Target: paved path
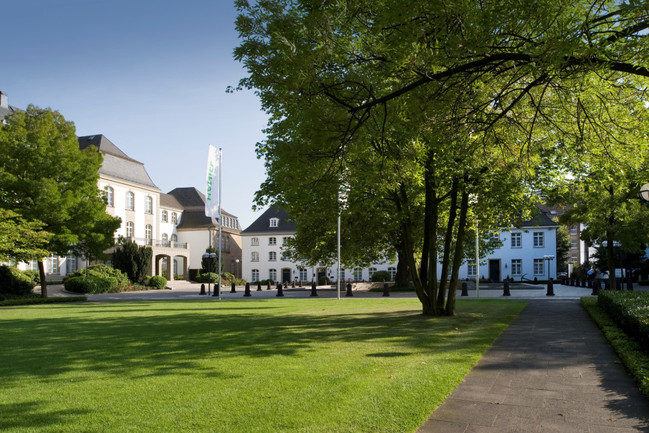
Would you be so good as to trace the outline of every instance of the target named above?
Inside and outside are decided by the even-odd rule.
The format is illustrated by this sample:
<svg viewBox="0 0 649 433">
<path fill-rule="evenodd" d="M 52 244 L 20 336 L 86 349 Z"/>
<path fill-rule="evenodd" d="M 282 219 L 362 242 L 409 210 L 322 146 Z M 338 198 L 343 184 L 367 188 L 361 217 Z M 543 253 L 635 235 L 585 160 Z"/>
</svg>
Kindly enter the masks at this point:
<svg viewBox="0 0 649 433">
<path fill-rule="evenodd" d="M 444 433 L 571 432 L 608 433 L 649 432 L 649 401 L 641 395 L 600 332 L 576 300 L 554 299 L 550 300 L 533 300 L 509 326 L 459 385 L 417 433 Z"/>
</svg>

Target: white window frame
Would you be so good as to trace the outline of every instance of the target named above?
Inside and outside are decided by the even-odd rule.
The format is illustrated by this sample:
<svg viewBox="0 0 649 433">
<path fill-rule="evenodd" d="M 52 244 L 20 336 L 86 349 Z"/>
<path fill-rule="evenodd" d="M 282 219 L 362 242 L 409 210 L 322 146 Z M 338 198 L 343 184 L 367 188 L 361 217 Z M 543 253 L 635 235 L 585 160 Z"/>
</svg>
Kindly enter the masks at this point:
<svg viewBox="0 0 649 433">
<path fill-rule="evenodd" d="M 362 268 L 355 268 L 353 273 L 354 277 L 353 277 L 355 281 L 360 281 L 363 279 L 362 276 Z"/>
<path fill-rule="evenodd" d="M 251 253 L 251 261 L 254 262 L 259 262 L 259 253 L 255 251 L 254 251 L 252 252 Z"/>
<path fill-rule="evenodd" d="M 393 281 L 395 280 L 397 272 L 397 269 L 398 268 L 390 266 L 392 267 L 388 267 L 388 269 L 387 269 L 390 274 L 390 280 Z"/>
<path fill-rule="evenodd" d="M 126 210 L 133 211 L 134 211 L 135 194 L 131 191 L 126 192 Z"/>
<path fill-rule="evenodd" d="M 299 269 L 299 279 L 302 281 L 307 281 L 308 279 L 308 270 L 306 269 Z"/>
<path fill-rule="evenodd" d="M 105 188 L 106 194 L 107 206 L 112 207 L 114 207 L 114 189 L 110 186 L 106 186 Z"/>
<path fill-rule="evenodd" d="M 257 237 L 253 237 L 252 236 L 250 245 L 253 246 L 259 246 L 259 238 Z"/>
<path fill-rule="evenodd" d="M 271 261 L 277 261 L 277 253 L 274 251 L 270 251 L 268 256 L 268 260 Z"/>
<path fill-rule="evenodd" d="M 126 224 L 125 228 L 126 230 L 126 237 L 129 238 L 129 239 L 134 237 L 134 223 L 131 221 L 127 221 Z"/>
<path fill-rule="evenodd" d="M 477 269 L 475 264 L 475 260 L 470 259 L 468 260 L 467 261 L 467 276 L 470 277 L 474 277 L 477 275 L 476 272 Z"/>
<path fill-rule="evenodd" d="M 153 234 L 153 226 L 149 224 L 148 223 L 145 227 L 145 238 L 147 246 L 152 244 Z"/>
<path fill-rule="evenodd" d="M 522 275 L 522 259 L 512 259 L 511 262 L 511 269 L 512 275 L 514 275 L 518 276 Z"/>
<path fill-rule="evenodd" d="M 171 223 L 173 224 L 177 224 L 178 222 L 178 214 L 176 212 L 172 212 L 171 215 Z"/>
<path fill-rule="evenodd" d="M 534 261 L 534 275 L 537 276 L 541 276 L 545 275 L 545 259 L 541 258 L 535 258 Z"/>
<path fill-rule="evenodd" d="M 271 246 L 273 246 L 277 244 L 277 238 L 275 237 L 269 237 L 268 241 L 268 245 Z"/>
<path fill-rule="evenodd" d="M 258 282 L 259 280 L 259 269 L 252 269 L 251 272 L 251 281 L 254 282 Z"/>
<path fill-rule="evenodd" d="M 278 227 L 279 218 L 270 218 L 269 227 Z"/>
<path fill-rule="evenodd" d="M 522 248 L 522 233 L 520 232 L 513 232 L 510 234 L 511 236 L 510 240 L 511 244 L 511 248 Z"/>
<path fill-rule="evenodd" d="M 544 236 L 545 232 L 533 232 L 533 244 L 534 248 L 543 248 L 545 247 Z"/>
<path fill-rule="evenodd" d="M 148 214 L 153 214 L 153 198 L 150 196 L 146 196 L 145 199 L 145 213 Z"/>
<path fill-rule="evenodd" d="M 269 279 L 272 280 L 273 282 L 277 282 L 277 270 L 273 268 L 272 268 L 268 270 Z"/>
<path fill-rule="evenodd" d="M 163 210 L 161 213 L 161 222 L 167 223 L 168 221 L 168 212 L 167 210 Z"/>
</svg>

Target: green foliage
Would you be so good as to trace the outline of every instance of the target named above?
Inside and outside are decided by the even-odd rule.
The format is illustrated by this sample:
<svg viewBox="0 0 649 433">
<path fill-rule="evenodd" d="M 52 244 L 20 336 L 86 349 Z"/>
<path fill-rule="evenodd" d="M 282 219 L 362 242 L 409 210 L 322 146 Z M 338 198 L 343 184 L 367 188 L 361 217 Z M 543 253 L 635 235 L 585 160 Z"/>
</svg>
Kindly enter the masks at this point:
<svg viewBox="0 0 649 433">
<path fill-rule="evenodd" d="M 87 267 L 89 268 L 80 269 L 68 275 L 68 277 L 86 276 L 86 275 L 104 278 L 110 277 L 116 279 L 118 285 L 126 286 L 132 283 L 127 276 L 123 272 L 118 269 L 108 266 L 104 264 L 97 264 Z"/>
<path fill-rule="evenodd" d="M 102 277 L 94 275 L 90 275 L 86 276 L 75 276 L 68 278 L 64 281 L 64 286 L 67 291 L 78 293 L 85 293 L 94 294 L 114 292 L 118 285 L 117 279 L 113 277 Z"/>
<path fill-rule="evenodd" d="M 26 275 L 21 271 L 14 267 L 4 265 L 0 265 L 0 294 L 6 294 L 20 296 L 25 296 L 30 294 L 35 286 L 35 284 L 30 277 Z"/>
<path fill-rule="evenodd" d="M 165 277 L 161 276 L 153 276 L 149 279 L 148 283 L 148 286 L 161 290 L 166 288 L 167 280 Z"/>
<path fill-rule="evenodd" d="M 390 274 L 390 272 L 386 271 L 377 271 L 372 274 L 371 279 L 372 282 L 387 282 L 391 281 Z"/>
<path fill-rule="evenodd" d="M 49 240 L 53 234 L 43 230 L 45 224 L 40 221 L 28 221 L 23 218 L 17 213 L 11 210 L 0 208 L 0 260 L 7 261 L 11 259 L 18 261 L 29 261 L 33 259 L 41 259 L 49 254 L 46 249 Z"/>
<path fill-rule="evenodd" d="M 567 272 L 568 268 L 568 263 L 569 253 L 571 246 L 570 232 L 568 226 L 564 225 L 560 225 L 556 231 L 556 254 L 557 272 Z"/>
<path fill-rule="evenodd" d="M 61 297 L 43 298 L 39 296 L 27 296 L 29 297 L 24 297 L 9 299 L 4 300 L 0 299 L 0 307 L 5 306 L 35 305 L 46 304 L 76 302 L 86 301 L 88 297 L 84 296 L 71 296 Z"/>
<path fill-rule="evenodd" d="M 649 292 L 609 291 L 600 291 L 598 298 L 598 305 L 609 314 L 618 325 L 622 329 L 630 336 L 638 341 L 641 346 L 649 353 Z"/>
<path fill-rule="evenodd" d="M 40 284 L 40 274 L 38 271 L 32 270 L 25 270 L 21 272 L 31 279 L 34 285 L 36 285 Z"/>
<path fill-rule="evenodd" d="M 318 280 L 318 285 L 330 285 L 331 283 L 328 277 L 326 276 L 320 276 Z"/>
<path fill-rule="evenodd" d="M 113 255 L 113 266 L 125 273 L 132 282 L 136 283 L 140 283 L 144 282 L 151 267 L 153 252 L 151 248 L 146 246 L 140 246 L 132 240 L 124 238 L 119 238 L 118 245 Z"/>
<path fill-rule="evenodd" d="M 212 272 L 213 273 L 218 273 L 218 266 L 219 262 L 218 257 L 218 252 L 212 247 L 208 247 L 205 252 L 208 253 L 216 253 L 213 259 L 209 260 L 205 258 L 202 258 L 201 263 L 202 268 L 201 269 L 202 273 Z"/>
<path fill-rule="evenodd" d="M 581 302 L 590 315 L 600 328 L 638 385 L 639 389 L 645 396 L 649 397 L 649 354 L 641 347 L 639 343 L 624 332 L 613 319 L 599 304 L 599 299 L 587 298 L 582 298 Z"/>
</svg>

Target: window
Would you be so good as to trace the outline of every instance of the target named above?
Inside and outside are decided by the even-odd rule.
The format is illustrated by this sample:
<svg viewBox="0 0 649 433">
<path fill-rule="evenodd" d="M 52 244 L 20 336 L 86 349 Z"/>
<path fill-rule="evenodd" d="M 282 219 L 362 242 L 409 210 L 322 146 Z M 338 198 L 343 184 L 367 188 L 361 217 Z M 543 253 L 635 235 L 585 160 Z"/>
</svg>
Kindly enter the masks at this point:
<svg viewBox="0 0 649 433">
<path fill-rule="evenodd" d="M 146 196 L 148 197 L 145 197 L 145 213 L 150 214 L 154 213 L 153 212 L 153 201 L 151 197 L 150 196 Z"/>
<path fill-rule="evenodd" d="M 534 259 L 534 275 L 543 275 L 545 274 L 544 267 L 544 259 Z"/>
<path fill-rule="evenodd" d="M 133 238 L 134 236 L 134 223 L 129 221 L 129 222 L 126 223 L 126 237 L 129 238 Z"/>
<path fill-rule="evenodd" d="M 73 256 L 69 256 L 66 258 L 67 272 L 68 274 L 71 273 L 75 272 L 77 269 L 77 257 Z"/>
<path fill-rule="evenodd" d="M 259 281 L 259 270 L 257 269 L 252 269 L 251 274 L 251 280 L 252 282 L 256 282 Z"/>
<path fill-rule="evenodd" d="M 467 260 L 468 269 L 467 274 L 467 276 L 475 277 L 476 275 L 476 267 L 475 260 Z"/>
<path fill-rule="evenodd" d="M 276 261 L 276 252 L 272 251 L 270 252 L 269 253 L 269 261 Z"/>
<path fill-rule="evenodd" d="M 176 212 L 172 212 L 171 215 L 171 223 L 173 224 L 177 224 L 178 222 L 178 217 Z"/>
<path fill-rule="evenodd" d="M 283 237 L 282 240 L 282 245 L 287 245 L 289 237 Z"/>
<path fill-rule="evenodd" d="M 396 277 L 397 270 L 396 267 L 388 267 L 388 273 L 389 271 L 391 281 L 394 281 Z"/>
<path fill-rule="evenodd" d="M 288 252 L 282 252 L 281 256 L 281 260 L 284 261 L 289 261 L 289 257 Z"/>
<path fill-rule="evenodd" d="M 341 273 L 340 277 L 342 282 L 344 282 L 346 278 L 345 271 L 345 269 L 341 268 Z"/>
<path fill-rule="evenodd" d="M 251 240 L 251 245 L 254 246 L 258 246 L 259 244 L 259 238 L 255 237 L 252 237 Z"/>
<path fill-rule="evenodd" d="M 270 227 L 278 227 L 279 218 L 271 218 L 270 221 Z"/>
<path fill-rule="evenodd" d="M 129 191 L 126 195 L 126 209 L 129 210 L 133 211 L 134 209 L 134 195 L 133 193 Z"/>
<path fill-rule="evenodd" d="M 515 233 L 511 233 L 511 247 L 514 248 L 521 248 L 522 246 L 522 233 L 518 232 L 513 232 Z"/>
<path fill-rule="evenodd" d="M 533 246 L 537 248 L 541 248 L 544 247 L 544 233 L 542 232 L 534 232 L 533 235 Z"/>
<path fill-rule="evenodd" d="M 276 237 L 270 237 L 269 240 L 268 245 L 275 245 L 277 244 L 277 240 Z"/>
<path fill-rule="evenodd" d="M 520 259 L 512 259 L 511 262 L 511 269 L 512 275 L 521 275 L 522 273 L 522 260 Z"/>
<path fill-rule="evenodd" d="M 48 269 L 47 269 L 49 274 L 58 274 L 60 273 L 58 256 L 57 256 L 53 254 L 49 257 L 48 264 Z"/>
<path fill-rule="evenodd" d="M 177 242 L 177 236 L 176 234 L 172 234 L 171 237 L 171 241 L 173 242 Z"/>
<path fill-rule="evenodd" d="M 578 242 L 576 241 L 571 241 L 571 248 L 573 249 L 577 249 L 578 247 Z"/>
<path fill-rule="evenodd" d="M 578 226 L 576 225 L 572 225 L 570 228 L 570 234 L 573 235 L 577 235 L 578 233 Z"/>
<path fill-rule="evenodd" d="M 114 207 L 114 191 L 112 187 L 108 186 L 105 189 L 105 195 L 107 203 L 107 206 L 112 207 Z"/>
<path fill-rule="evenodd" d="M 153 229 L 151 225 L 147 224 L 145 227 L 145 238 L 147 246 L 152 244 L 152 237 Z"/>
<path fill-rule="evenodd" d="M 360 268 L 356 268 L 354 271 L 354 280 L 358 281 L 362 280 L 362 269 Z"/>
<path fill-rule="evenodd" d="M 269 269 L 269 279 L 273 281 L 274 283 L 277 279 L 277 273 L 276 269 Z"/>
<path fill-rule="evenodd" d="M 372 276 L 377 270 L 376 268 L 372 267 L 370 268 L 369 269 L 369 277 L 371 281 Z"/>
<path fill-rule="evenodd" d="M 163 234 L 162 235 L 162 245 L 165 246 L 169 246 L 168 237 L 169 236 L 165 233 Z"/>
<path fill-rule="evenodd" d="M 168 211 L 164 210 L 163 210 L 161 214 L 161 221 L 166 223 L 167 221 L 168 223 Z"/>
<path fill-rule="evenodd" d="M 300 269 L 299 272 L 299 279 L 302 281 L 307 281 L 308 279 L 308 273 L 307 269 Z"/>
<path fill-rule="evenodd" d="M 251 261 L 254 262 L 258 262 L 259 260 L 259 253 L 257 252 L 251 252 Z"/>
</svg>

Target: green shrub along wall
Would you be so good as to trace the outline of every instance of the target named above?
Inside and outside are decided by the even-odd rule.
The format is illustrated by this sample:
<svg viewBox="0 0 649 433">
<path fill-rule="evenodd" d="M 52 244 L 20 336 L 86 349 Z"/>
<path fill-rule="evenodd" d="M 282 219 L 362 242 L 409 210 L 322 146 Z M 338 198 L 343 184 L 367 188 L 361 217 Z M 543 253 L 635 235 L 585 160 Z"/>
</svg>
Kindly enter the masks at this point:
<svg viewBox="0 0 649 433">
<path fill-rule="evenodd" d="M 0 268 L 0 294 L 16 296 L 25 296 L 30 294 L 35 286 L 34 281 L 28 276 L 16 268 L 3 265 Z"/>
</svg>

